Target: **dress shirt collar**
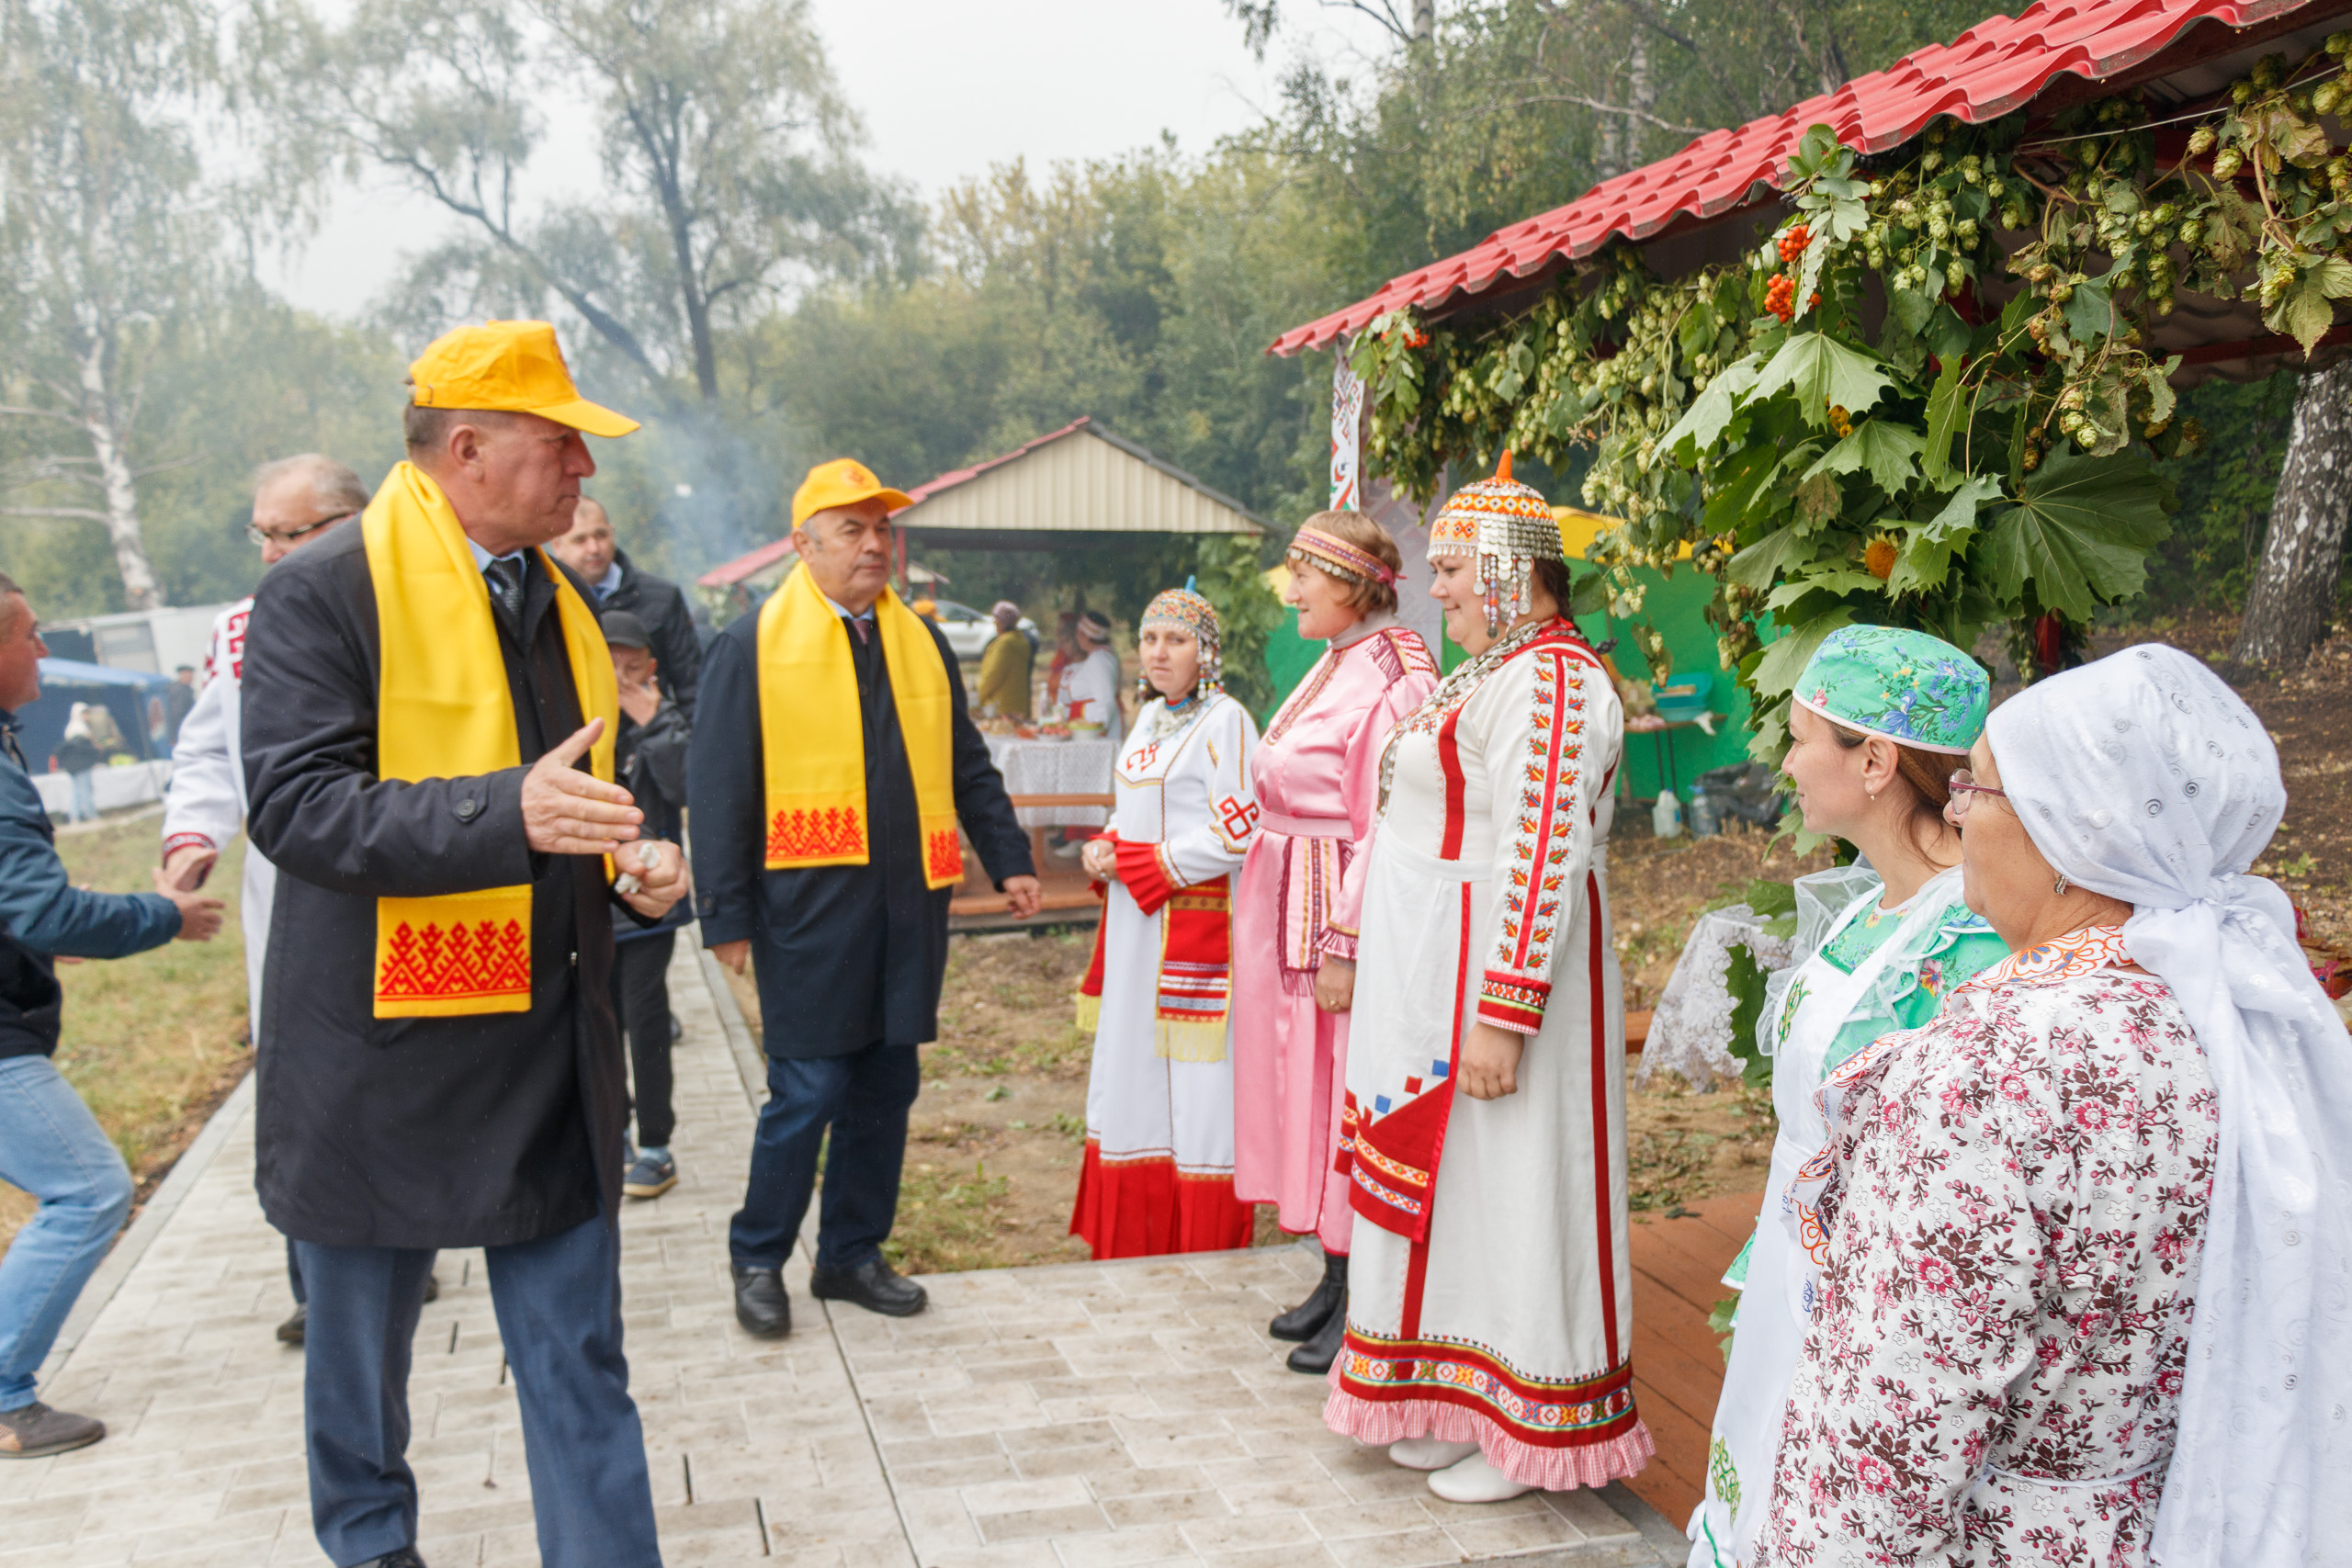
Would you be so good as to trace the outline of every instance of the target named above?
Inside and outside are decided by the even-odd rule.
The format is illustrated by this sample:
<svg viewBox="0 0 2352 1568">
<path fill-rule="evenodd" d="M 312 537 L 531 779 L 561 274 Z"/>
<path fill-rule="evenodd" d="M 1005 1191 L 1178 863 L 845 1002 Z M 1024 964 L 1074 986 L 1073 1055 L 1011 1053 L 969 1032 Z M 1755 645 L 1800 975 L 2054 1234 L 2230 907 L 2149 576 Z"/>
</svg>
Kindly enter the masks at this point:
<svg viewBox="0 0 2352 1568">
<path fill-rule="evenodd" d="M 519 549 L 502 556 L 493 556 L 472 539 L 470 536 L 467 536 L 467 543 L 479 570 L 484 570 L 492 560 L 507 560 L 526 557 L 528 553 L 527 549 Z"/>
<path fill-rule="evenodd" d="M 854 613 L 826 594 L 820 587 L 817 591 L 819 596 L 837 617 L 871 622 L 875 621 L 875 612 L 871 604 L 864 613 Z"/>
<path fill-rule="evenodd" d="M 616 558 L 601 579 L 593 586 L 600 601 L 612 593 L 620 586 L 623 576 L 623 568 Z"/>
</svg>

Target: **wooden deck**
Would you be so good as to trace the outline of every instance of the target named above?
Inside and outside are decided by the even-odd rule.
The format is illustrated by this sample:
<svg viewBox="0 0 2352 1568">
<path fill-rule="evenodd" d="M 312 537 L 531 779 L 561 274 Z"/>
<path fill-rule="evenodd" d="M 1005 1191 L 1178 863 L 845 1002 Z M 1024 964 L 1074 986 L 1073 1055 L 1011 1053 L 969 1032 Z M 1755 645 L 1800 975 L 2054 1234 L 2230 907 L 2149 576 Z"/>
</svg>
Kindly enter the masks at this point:
<svg viewBox="0 0 2352 1568">
<path fill-rule="evenodd" d="M 1720 1279 L 1752 1231 L 1763 1195 L 1756 1193 L 1717 1197 L 1683 1207 L 1679 1218 L 1636 1214 L 1632 1229 L 1634 1386 L 1637 1405 L 1657 1447 L 1657 1458 L 1628 1487 L 1678 1529 L 1685 1523 L 1702 1496 L 1712 1420 L 1723 1377 L 1724 1359 L 1706 1320 L 1716 1303 L 1732 1292 Z"/>
</svg>

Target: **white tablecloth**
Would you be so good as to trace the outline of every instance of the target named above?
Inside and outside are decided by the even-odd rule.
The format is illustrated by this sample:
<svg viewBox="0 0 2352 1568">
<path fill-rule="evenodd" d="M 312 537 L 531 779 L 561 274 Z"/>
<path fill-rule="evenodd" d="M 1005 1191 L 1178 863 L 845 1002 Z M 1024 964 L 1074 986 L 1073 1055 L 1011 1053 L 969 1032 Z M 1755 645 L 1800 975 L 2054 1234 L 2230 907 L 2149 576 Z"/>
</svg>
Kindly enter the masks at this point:
<svg viewBox="0 0 2352 1568">
<path fill-rule="evenodd" d="M 101 766 L 94 771 L 94 792 L 97 807 L 102 811 L 124 808 L 160 800 L 171 774 L 170 761 L 159 760 L 119 766 Z M 62 772 L 32 774 L 45 811 L 58 817 L 70 816 L 73 793 L 72 776 Z"/>
<path fill-rule="evenodd" d="M 1731 946 L 1746 945 L 1760 966 L 1770 970 L 1786 966 L 1792 956 L 1792 939 L 1764 936 L 1763 921 L 1744 903 L 1700 915 L 1694 923 L 1682 953 L 1657 1004 L 1640 1063 L 1633 1077 L 1636 1087 L 1645 1086 L 1658 1072 L 1672 1071 L 1701 1091 L 1738 1081 L 1743 1065 L 1729 1054 L 1735 1005 L 1726 987 Z"/>
<path fill-rule="evenodd" d="M 984 737 L 1010 795 L 1109 794 L 1114 747 L 1108 739 L 1075 739 L 1061 741 L 989 735 Z M 1063 806 L 1020 808 L 1016 814 L 1022 827 L 1075 826 L 1102 827 L 1107 822 L 1107 808 Z"/>
</svg>

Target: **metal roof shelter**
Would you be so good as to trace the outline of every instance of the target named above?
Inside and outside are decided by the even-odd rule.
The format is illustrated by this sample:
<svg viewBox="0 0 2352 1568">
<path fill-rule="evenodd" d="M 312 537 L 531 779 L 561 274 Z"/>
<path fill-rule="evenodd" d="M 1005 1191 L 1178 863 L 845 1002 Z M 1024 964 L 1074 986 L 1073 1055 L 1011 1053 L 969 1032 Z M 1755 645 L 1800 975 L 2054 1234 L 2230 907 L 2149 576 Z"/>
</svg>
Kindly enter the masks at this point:
<svg viewBox="0 0 2352 1568">
<path fill-rule="evenodd" d="M 1756 241 L 1756 220 L 1783 198 L 1776 185 L 1804 130 L 1826 123 L 1848 147 L 1881 152 L 1913 139 L 1938 115 L 1978 124 L 2030 107 L 2038 119 L 2083 102 L 2137 90 L 2175 116 L 2219 106 L 2228 85 L 2267 52 L 2304 58 L 2352 15 L 2347 0 L 2042 0 L 2014 18 L 1996 15 L 1947 45 L 1932 46 L 1777 115 L 1700 137 L 1676 154 L 1602 183 L 1570 204 L 1498 231 L 1473 249 L 1400 276 L 1369 298 L 1280 335 L 1268 352 L 1284 355 L 1327 346 L 1395 308 L 1416 307 L 1431 318 L 1526 308 L 1561 273 L 1618 237 L 1640 244 L 1654 270 L 1669 278 L 1734 256 Z M 2262 328 L 2258 305 L 2196 297 L 2180 290 L 2175 312 L 2156 326 L 2156 348 L 2184 354 L 2186 370 L 2241 377 L 2265 374 L 2301 350 Z M 2159 132 L 2159 159 L 2182 156 L 2188 127 Z"/>
<path fill-rule="evenodd" d="M 1265 525 L 1238 503 L 1085 416 L 995 459 L 940 475 L 909 492 L 912 503 L 894 513 L 902 557 L 911 537 L 933 548 L 990 550 L 1052 549 L 1106 544 L 1136 534 L 1220 534 L 1258 536 Z M 704 588 L 759 587 L 784 575 L 795 556 L 788 536 L 701 575 L 697 581 Z"/>
</svg>

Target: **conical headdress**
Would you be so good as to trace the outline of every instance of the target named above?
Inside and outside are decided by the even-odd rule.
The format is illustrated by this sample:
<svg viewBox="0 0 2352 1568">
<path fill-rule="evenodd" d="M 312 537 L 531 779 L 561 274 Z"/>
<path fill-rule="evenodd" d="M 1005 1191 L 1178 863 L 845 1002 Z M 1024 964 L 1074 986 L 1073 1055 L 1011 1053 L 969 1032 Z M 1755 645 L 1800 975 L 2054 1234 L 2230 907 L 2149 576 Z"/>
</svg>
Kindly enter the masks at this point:
<svg viewBox="0 0 2352 1568">
<path fill-rule="evenodd" d="M 1565 560 L 1557 520 L 1541 493 L 1511 478 L 1511 453 L 1504 450 L 1494 477 L 1470 483 L 1451 495 L 1431 524 L 1428 558 L 1475 556 L 1489 635 L 1495 635 L 1528 611 L 1533 563 L 1540 559 Z"/>
</svg>

